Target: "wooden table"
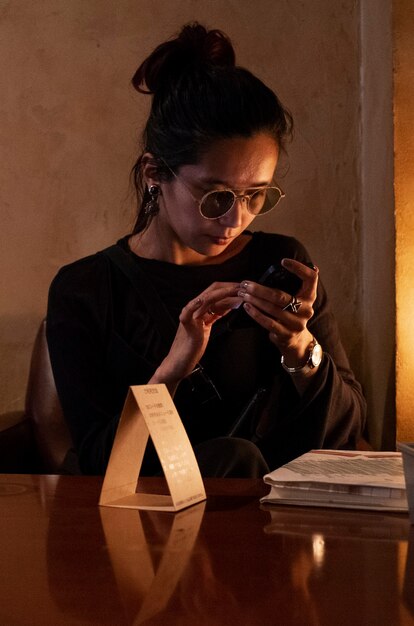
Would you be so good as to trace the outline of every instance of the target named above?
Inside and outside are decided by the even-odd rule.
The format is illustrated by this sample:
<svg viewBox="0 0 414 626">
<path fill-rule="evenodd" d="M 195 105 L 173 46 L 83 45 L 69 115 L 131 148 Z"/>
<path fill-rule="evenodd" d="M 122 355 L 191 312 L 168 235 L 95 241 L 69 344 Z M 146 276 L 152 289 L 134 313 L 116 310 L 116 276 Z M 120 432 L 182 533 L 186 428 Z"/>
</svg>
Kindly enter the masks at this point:
<svg viewBox="0 0 414 626">
<path fill-rule="evenodd" d="M 76 477 L 0 475 L 0 625 L 5 626 L 42 626 L 110 624 L 116 626 L 135 624 L 187 626 L 222 625 L 299 626 L 383 625 L 392 626 L 414 624 L 414 527 L 410 527 L 408 515 L 294 507 L 262 507 L 258 498 L 268 490 L 261 481 L 206 479 L 207 502 L 174 514 L 108 508 L 97 505 L 102 480 L 95 477 Z M 141 479 L 144 489 L 160 488 L 160 479 Z"/>
</svg>

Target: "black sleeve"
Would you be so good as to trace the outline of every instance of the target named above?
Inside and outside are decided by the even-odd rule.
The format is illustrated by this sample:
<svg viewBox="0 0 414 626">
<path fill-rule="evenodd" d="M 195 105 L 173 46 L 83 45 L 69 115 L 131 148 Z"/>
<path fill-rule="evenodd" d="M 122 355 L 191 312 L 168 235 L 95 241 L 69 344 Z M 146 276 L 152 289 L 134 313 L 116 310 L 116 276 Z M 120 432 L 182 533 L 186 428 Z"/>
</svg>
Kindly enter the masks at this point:
<svg viewBox="0 0 414 626">
<path fill-rule="evenodd" d="M 96 255 L 84 259 L 62 269 L 50 286 L 47 317 L 47 337 L 53 372 L 62 408 L 73 438 L 81 470 L 84 474 L 99 474 L 104 472 L 109 456 L 119 417 L 119 404 L 109 380 L 106 366 L 111 297 L 109 276 L 106 261 Z"/>
<path fill-rule="evenodd" d="M 324 350 L 323 360 L 302 398 L 298 393 L 289 374 L 280 367 L 275 379 L 257 431 L 258 443 L 272 470 L 311 449 L 325 448 L 327 449 L 354 448 L 361 436 L 365 424 L 366 404 L 360 384 L 356 381 L 341 341 L 338 327 L 330 306 L 323 284 L 319 281 L 317 298 L 314 304 L 314 315 L 307 326 Z M 304 247 L 296 241 L 296 251 L 292 256 L 303 262 L 311 261 Z"/>
</svg>

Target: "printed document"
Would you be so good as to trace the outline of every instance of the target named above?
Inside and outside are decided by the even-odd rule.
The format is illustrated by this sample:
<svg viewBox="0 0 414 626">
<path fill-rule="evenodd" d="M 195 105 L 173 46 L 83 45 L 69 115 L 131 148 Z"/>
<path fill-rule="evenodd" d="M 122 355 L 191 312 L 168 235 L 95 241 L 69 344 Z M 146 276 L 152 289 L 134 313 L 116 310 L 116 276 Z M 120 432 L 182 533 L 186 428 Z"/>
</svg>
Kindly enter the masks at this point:
<svg viewBox="0 0 414 626">
<path fill-rule="evenodd" d="M 278 469 L 264 476 L 264 482 L 272 487 L 269 494 L 261 499 L 261 503 L 333 507 L 403 512 L 408 511 L 405 483 L 401 453 L 397 452 L 346 451 L 330 450 L 313 450 L 290 462 Z"/>
</svg>

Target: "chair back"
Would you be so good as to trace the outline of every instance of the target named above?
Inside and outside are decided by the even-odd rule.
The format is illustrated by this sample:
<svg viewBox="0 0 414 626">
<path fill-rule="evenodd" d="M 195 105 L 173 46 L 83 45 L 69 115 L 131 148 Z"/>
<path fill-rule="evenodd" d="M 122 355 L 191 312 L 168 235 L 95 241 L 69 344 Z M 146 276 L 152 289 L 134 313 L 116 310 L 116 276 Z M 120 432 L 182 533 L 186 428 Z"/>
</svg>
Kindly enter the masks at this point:
<svg viewBox="0 0 414 626">
<path fill-rule="evenodd" d="M 63 415 L 54 380 L 46 337 L 46 320 L 43 320 L 37 334 L 32 353 L 26 397 L 26 406 L 25 411 L 32 424 L 33 432 L 40 459 L 40 470 L 45 473 L 60 474 L 62 469 L 62 465 L 67 453 L 73 446 L 72 439 Z"/>
</svg>

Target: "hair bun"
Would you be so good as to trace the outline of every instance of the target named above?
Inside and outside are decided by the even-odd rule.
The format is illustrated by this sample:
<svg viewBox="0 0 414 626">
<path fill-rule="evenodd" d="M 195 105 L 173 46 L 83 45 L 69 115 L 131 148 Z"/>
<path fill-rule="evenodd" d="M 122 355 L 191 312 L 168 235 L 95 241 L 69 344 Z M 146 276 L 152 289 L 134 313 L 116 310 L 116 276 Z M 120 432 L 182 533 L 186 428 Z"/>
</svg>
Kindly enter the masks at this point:
<svg viewBox="0 0 414 626">
<path fill-rule="evenodd" d="M 217 29 L 208 30 L 203 26 L 197 23 L 195 23 L 184 26 L 178 38 L 178 41 L 182 47 L 183 51 L 187 54 L 196 62 L 222 66 L 235 66 L 235 55 L 233 47 L 228 37 L 221 31 Z"/>
<path fill-rule="evenodd" d="M 183 74 L 191 68 L 206 66 L 235 66 L 235 53 L 230 39 L 221 31 L 217 29 L 208 30 L 199 23 L 195 22 L 183 27 L 178 37 L 159 45 L 139 67 L 132 78 L 132 84 L 138 92 L 152 94 L 178 76 Z"/>
</svg>

